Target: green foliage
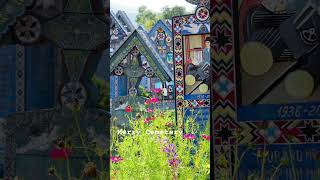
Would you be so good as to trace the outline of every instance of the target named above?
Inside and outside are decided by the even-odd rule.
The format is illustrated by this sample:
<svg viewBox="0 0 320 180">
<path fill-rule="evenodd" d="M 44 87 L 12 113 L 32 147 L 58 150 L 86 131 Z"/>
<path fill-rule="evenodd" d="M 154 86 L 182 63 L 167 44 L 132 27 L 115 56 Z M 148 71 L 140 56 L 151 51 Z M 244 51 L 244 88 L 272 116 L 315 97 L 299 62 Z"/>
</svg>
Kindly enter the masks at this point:
<svg viewBox="0 0 320 180">
<path fill-rule="evenodd" d="M 189 14 L 184 7 L 180 6 L 176 6 L 172 7 L 167 6 L 163 7 L 160 13 L 154 12 L 146 8 L 148 7 L 144 6 L 140 6 L 138 10 L 138 14 L 136 18 L 136 22 L 140 25 L 142 25 L 148 30 L 150 30 L 156 23 L 158 21 L 162 19 L 164 20 L 167 19 L 171 20 L 173 16 L 179 16 L 187 14 Z"/>
<path fill-rule="evenodd" d="M 147 98 L 149 98 L 151 95 L 152 94 L 143 87 L 144 86 L 139 86 L 139 91 L 141 96 Z"/>
<path fill-rule="evenodd" d="M 99 93 L 100 98 L 97 106 L 100 108 L 105 109 L 109 109 L 109 104 L 110 106 L 109 99 L 109 89 L 110 83 L 105 81 L 105 80 L 99 78 L 95 76 L 93 76 L 92 81 L 95 86 L 99 89 Z"/>
<path fill-rule="evenodd" d="M 116 163 L 112 163 L 111 168 L 111 177 L 115 179 L 150 179 L 154 180 L 167 179 L 194 179 L 205 180 L 209 178 L 210 174 L 210 142 L 200 136 L 202 132 L 199 129 L 198 125 L 193 118 L 189 118 L 186 122 L 186 133 L 194 134 L 197 135 L 196 140 L 185 139 L 182 134 L 169 135 L 167 134 L 148 134 L 147 131 L 161 131 L 165 130 L 178 132 L 182 133 L 182 129 L 173 125 L 175 123 L 173 118 L 174 116 L 172 111 L 161 112 L 158 110 L 152 114 L 155 118 L 152 122 L 148 123 L 143 122 L 145 118 L 150 117 L 151 114 L 146 113 L 146 109 L 141 109 L 140 118 L 130 118 L 130 122 L 129 129 L 141 133 L 134 135 L 119 135 L 116 127 L 112 127 L 112 156 L 119 156 L 123 158 L 123 161 Z M 170 145 L 173 145 L 179 162 L 177 166 L 170 165 L 169 161 L 172 157 L 165 152 L 165 148 Z M 209 132 L 209 125 L 205 131 Z M 173 126 L 168 126 L 169 123 Z"/>
<path fill-rule="evenodd" d="M 138 10 L 138 14 L 136 18 L 136 22 L 140 25 L 143 25 L 147 30 L 151 29 L 154 24 L 162 17 L 158 15 L 160 14 L 155 13 L 148 9 L 147 8 L 146 6 L 140 6 Z"/>
<path fill-rule="evenodd" d="M 177 6 L 175 6 L 171 8 L 168 6 L 166 6 L 162 8 L 162 18 L 165 19 L 170 19 L 171 21 L 172 17 L 177 16 L 185 15 L 186 13 L 186 11 L 185 7 Z"/>
</svg>

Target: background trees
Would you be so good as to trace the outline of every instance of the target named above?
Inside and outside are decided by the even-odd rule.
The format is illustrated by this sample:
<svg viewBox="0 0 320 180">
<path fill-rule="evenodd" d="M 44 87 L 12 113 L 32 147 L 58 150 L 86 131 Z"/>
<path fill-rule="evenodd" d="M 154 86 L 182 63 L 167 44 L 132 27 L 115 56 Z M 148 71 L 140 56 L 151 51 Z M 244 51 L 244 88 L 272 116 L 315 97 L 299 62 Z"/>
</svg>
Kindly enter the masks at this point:
<svg viewBox="0 0 320 180">
<path fill-rule="evenodd" d="M 163 20 L 167 19 L 171 20 L 173 16 L 179 16 L 187 14 L 191 14 L 191 12 L 187 12 L 185 8 L 186 7 L 178 6 L 171 7 L 167 6 L 163 7 L 160 13 L 155 12 L 148 9 L 147 8 L 146 6 L 140 6 L 138 10 L 138 14 L 136 17 L 136 21 L 138 25 L 142 25 L 148 30 L 150 30 L 155 24 L 158 20 L 163 19 Z"/>
</svg>

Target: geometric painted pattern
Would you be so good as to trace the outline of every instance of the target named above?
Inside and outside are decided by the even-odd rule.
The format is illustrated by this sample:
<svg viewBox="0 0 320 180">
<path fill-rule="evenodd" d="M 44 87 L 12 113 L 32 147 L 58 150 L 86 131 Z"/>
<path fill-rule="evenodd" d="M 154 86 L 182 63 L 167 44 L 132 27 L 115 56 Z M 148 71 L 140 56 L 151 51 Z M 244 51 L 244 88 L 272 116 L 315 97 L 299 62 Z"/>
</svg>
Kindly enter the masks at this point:
<svg viewBox="0 0 320 180">
<path fill-rule="evenodd" d="M 213 85 L 214 90 L 223 98 L 225 98 L 230 94 L 234 87 L 234 84 L 225 76 L 223 75 L 219 77 L 218 81 L 216 81 Z"/>
<path fill-rule="evenodd" d="M 233 4 L 233 0 L 213 0 L 211 3 L 210 13 L 211 21 L 210 33 L 213 40 L 211 44 L 211 50 L 212 56 L 211 61 L 211 83 L 213 87 L 211 90 L 211 100 L 213 128 L 214 142 L 213 146 L 214 151 L 213 155 L 214 159 L 214 179 L 221 179 L 222 173 L 221 175 L 222 170 L 226 170 L 232 173 L 231 166 L 231 149 L 225 150 L 226 147 L 231 147 L 228 145 L 233 145 L 237 144 L 237 135 L 242 129 L 236 121 L 236 110 L 235 75 L 234 77 L 235 67 L 233 51 L 233 13 L 232 15 Z M 224 166 L 221 166 L 221 160 L 226 162 Z M 228 146 L 221 146 L 226 145 Z"/>
<path fill-rule="evenodd" d="M 182 124 L 184 111 L 184 108 L 210 108 L 210 99 L 188 100 L 183 99 L 185 95 L 184 88 L 185 90 L 184 77 L 185 76 L 184 69 L 184 64 L 183 43 L 183 36 L 188 31 L 188 35 L 195 34 L 200 34 L 206 33 L 208 31 L 200 33 L 197 28 L 191 28 L 191 30 L 186 31 L 185 28 L 194 25 L 201 26 L 201 25 L 205 26 L 209 24 L 208 22 L 198 22 L 196 15 L 187 15 L 183 16 L 173 17 L 173 44 L 174 54 L 175 74 L 176 96 L 177 123 Z"/>
<path fill-rule="evenodd" d="M 237 122 L 236 84 L 236 64 L 234 54 L 234 44 L 229 42 L 234 42 L 233 37 L 233 33 L 240 33 L 233 30 L 233 18 L 239 18 L 237 17 L 233 17 L 233 4 L 232 0 L 221 1 L 219 0 L 214 0 L 212 4 L 211 26 L 211 34 L 214 42 L 211 48 L 213 54 L 212 67 L 212 80 L 213 88 L 211 89 L 212 99 L 213 115 L 214 129 L 222 127 L 229 127 L 238 126 L 238 129 L 232 129 L 232 135 L 228 138 L 233 139 L 236 134 L 241 134 L 242 138 L 238 141 L 226 141 L 225 136 L 223 140 L 218 136 L 215 137 L 215 144 L 218 145 L 225 144 L 222 142 L 230 142 L 230 145 L 242 144 L 250 142 L 257 144 L 262 144 L 266 142 L 270 144 L 285 144 L 292 143 L 296 144 L 311 143 L 319 143 L 320 137 L 319 123 L 314 120 L 277 120 L 267 123 L 258 119 L 251 122 Z M 217 37 L 222 35 L 224 37 Z"/>
<path fill-rule="evenodd" d="M 17 44 L 16 47 L 16 110 L 17 112 L 21 112 L 25 110 L 25 47 Z"/>
<path fill-rule="evenodd" d="M 234 55 L 235 44 L 233 39 L 235 31 L 233 25 L 234 23 L 233 18 L 240 18 L 234 16 L 233 11 L 238 9 L 238 7 L 233 7 L 233 0 L 213 0 L 211 3 L 211 36 L 214 42 L 211 44 L 212 58 L 211 68 L 212 72 L 211 81 L 213 88 L 211 88 L 211 101 L 214 138 L 214 163 L 215 179 L 221 179 L 219 172 L 223 169 L 228 168 L 232 173 L 228 159 L 231 158 L 232 151 L 224 149 L 234 147 L 235 149 L 237 145 L 246 144 L 250 143 L 259 145 L 266 144 L 295 144 L 320 143 L 320 122 L 317 120 L 288 120 L 262 121 L 258 119 L 250 122 L 237 122 L 236 77 L 236 61 Z M 226 159 L 227 163 L 226 167 L 221 167 L 220 164 L 221 159 Z M 261 1 L 251 1 L 253 5 Z M 242 33 L 240 28 L 240 33 Z"/>
</svg>

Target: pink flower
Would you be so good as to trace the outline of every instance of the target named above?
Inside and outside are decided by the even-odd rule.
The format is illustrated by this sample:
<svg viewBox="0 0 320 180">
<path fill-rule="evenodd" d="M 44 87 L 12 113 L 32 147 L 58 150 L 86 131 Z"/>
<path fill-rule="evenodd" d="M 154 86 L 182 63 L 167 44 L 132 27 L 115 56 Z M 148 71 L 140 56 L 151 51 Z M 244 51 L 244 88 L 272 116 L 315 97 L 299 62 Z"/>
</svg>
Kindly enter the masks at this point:
<svg viewBox="0 0 320 180">
<path fill-rule="evenodd" d="M 144 121 L 145 125 L 146 124 L 156 119 L 154 118 L 156 117 L 147 117 Z"/>
<path fill-rule="evenodd" d="M 153 113 L 155 111 L 151 108 L 147 108 L 146 112 L 147 111 L 149 113 Z"/>
<path fill-rule="evenodd" d="M 145 101 L 145 105 L 150 105 L 151 103 L 150 99 L 149 99 Z"/>
<path fill-rule="evenodd" d="M 159 88 L 154 88 L 153 90 L 152 88 L 152 92 L 156 93 L 160 93 L 162 90 Z"/>
<path fill-rule="evenodd" d="M 150 102 L 153 103 L 158 103 L 159 102 L 158 98 L 150 98 Z"/>
<path fill-rule="evenodd" d="M 170 166 L 174 168 L 177 168 L 180 162 L 178 159 L 174 158 L 169 160 L 168 161 Z"/>
<path fill-rule="evenodd" d="M 110 159 L 112 162 L 113 163 L 118 163 L 124 160 L 123 159 L 123 158 L 119 156 L 114 156 L 110 157 Z"/>
<path fill-rule="evenodd" d="M 183 137 L 184 139 L 191 140 L 195 139 L 195 135 L 191 134 L 185 134 Z"/>
<path fill-rule="evenodd" d="M 49 154 L 51 158 L 51 159 L 56 160 L 61 159 L 65 160 L 68 159 L 71 153 L 72 152 L 68 149 L 64 148 L 58 149 L 59 148 L 55 148 L 51 150 Z"/>
<path fill-rule="evenodd" d="M 206 140 L 209 141 L 210 141 L 210 136 L 208 135 L 202 134 L 201 137 Z"/>
<path fill-rule="evenodd" d="M 158 103 L 159 102 L 158 98 L 149 98 L 151 99 L 147 99 L 145 102 L 145 105 L 149 105 L 153 103 Z"/>
<path fill-rule="evenodd" d="M 125 112 L 129 113 L 132 112 L 132 107 L 131 106 L 127 106 L 125 109 Z"/>
</svg>

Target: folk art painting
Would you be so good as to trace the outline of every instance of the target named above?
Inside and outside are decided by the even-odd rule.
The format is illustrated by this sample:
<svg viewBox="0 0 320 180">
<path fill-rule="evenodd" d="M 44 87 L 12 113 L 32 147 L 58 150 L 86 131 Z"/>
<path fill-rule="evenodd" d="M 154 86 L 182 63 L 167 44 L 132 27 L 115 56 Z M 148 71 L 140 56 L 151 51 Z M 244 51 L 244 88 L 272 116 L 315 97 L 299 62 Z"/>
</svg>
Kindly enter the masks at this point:
<svg viewBox="0 0 320 180">
<path fill-rule="evenodd" d="M 215 179 L 253 179 L 257 178 L 270 179 L 299 179 L 310 180 L 319 178 L 318 155 L 319 151 L 318 138 L 318 117 L 317 112 L 319 100 L 317 93 L 317 64 L 315 60 L 318 55 L 319 33 L 319 14 L 318 10 L 319 4 L 315 1 L 275 1 L 271 0 L 251 1 L 247 0 L 239 1 L 213 1 L 213 12 L 212 21 L 213 51 L 212 101 L 214 128 L 214 139 Z"/>
<path fill-rule="evenodd" d="M 103 50 L 106 49 L 106 37 L 107 21 L 104 17 L 103 2 L 97 2 L 81 1 L 81 3 L 74 1 L 30 1 L 16 1 L 5 1 L 1 3 L 1 68 L 0 72 L 1 90 L 0 96 L 1 136 L 1 153 L 0 174 L 3 179 L 51 179 L 49 172 L 56 164 L 56 159 L 66 159 L 70 142 L 81 146 L 85 139 L 89 142 L 100 136 L 100 142 L 105 145 L 107 136 L 100 127 L 107 126 L 104 120 L 109 117 L 107 109 L 102 109 L 98 104 L 100 97 L 99 90 L 92 80 Z M 73 149 L 73 156 L 68 159 L 75 164 L 79 164 L 86 156 L 82 151 Z M 75 172 L 78 167 L 72 166 L 67 172 Z M 79 135 L 81 129 L 83 134 Z"/>
</svg>

